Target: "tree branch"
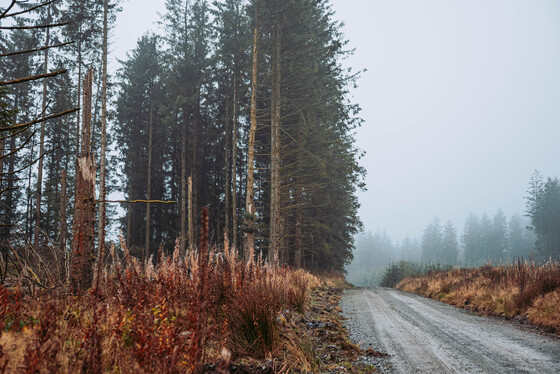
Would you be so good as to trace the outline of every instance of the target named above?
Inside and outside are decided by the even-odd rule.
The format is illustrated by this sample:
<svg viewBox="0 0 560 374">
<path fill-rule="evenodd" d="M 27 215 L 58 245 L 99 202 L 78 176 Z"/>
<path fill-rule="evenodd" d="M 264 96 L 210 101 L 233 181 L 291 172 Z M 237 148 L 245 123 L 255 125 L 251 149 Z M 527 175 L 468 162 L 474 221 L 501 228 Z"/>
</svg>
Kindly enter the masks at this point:
<svg viewBox="0 0 560 374">
<path fill-rule="evenodd" d="M 30 8 L 22 11 L 9 14 L 5 15 L 16 2 L 16 0 L 12 0 L 12 4 L 11 5 L 0 18 L 7 17 L 11 17 L 31 12 L 36 9 L 37 9 L 41 7 L 49 5 L 53 3 L 58 0 L 51 0 L 45 3 L 40 4 Z"/>
<path fill-rule="evenodd" d="M 31 76 L 22 78 L 18 78 L 10 81 L 0 81 L 0 86 L 12 85 L 40 79 L 51 77 L 63 74 L 67 72 L 67 69 L 64 69 L 55 71 L 49 73 Z"/>
<path fill-rule="evenodd" d="M 100 202 L 107 203 L 152 203 L 167 204 L 171 204 L 176 203 L 176 201 L 172 201 L 152 200 L 97 200 L 96 203 L 102 203 Z"/>
<path fill-rule="evenodd" d="M 6 16 L 7 18 L 9 16 L 11 15 L 5 16 L 16 3 L 16 0 L 12 0 L 11 3 L 0 16 L 0 19 Z"/>
<path fill-rule="evenodd" d="M 74 43 L 74 41 L 70 41 L 72 42 L 67 42 L 55 45 L 48 46 L 44 46 L 40 48 L 34 49 L 30 49 L 21 51 L 11 52 L 3 54 L 0 54 L 0 57 L 5 57 L 23 54 L 36 52 L 41 51 L 52 48 L 56 48 L 66 46 L 66 45 Z"/>
<path fill-rule="evenodd" d="M 50 24 L 43 25 L 27 26 L 0 26 L 0 29 L 9 30 L 21 30 L 38 29 L 51 28 L 56 27 L 60 27 L 65 26 L 70 24 L 70 22 L 62 22 L 64 23 Z"/>
<path fill-rule="evenodd" d="M 28 127 L 35 124 L 39 123 L 56 118 L 73 113 L 81 109 L 79 108 L 75 108 L 66 111 L 51 115 L 42 119 L 38 119 L 27 123 L 17 124 L 12 126 L 1 128 L 0 127 L 0 132 L 5 131 L 22 128 L 23 127 Z"/>
</svg>

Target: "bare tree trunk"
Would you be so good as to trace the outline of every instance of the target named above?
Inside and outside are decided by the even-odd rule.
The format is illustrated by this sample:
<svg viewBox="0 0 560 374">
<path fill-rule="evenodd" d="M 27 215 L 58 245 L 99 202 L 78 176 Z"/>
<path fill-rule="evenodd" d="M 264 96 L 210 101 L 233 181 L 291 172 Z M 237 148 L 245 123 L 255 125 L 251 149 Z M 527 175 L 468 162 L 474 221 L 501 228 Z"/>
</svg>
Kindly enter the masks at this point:
<svg viewBox="0 0 560 374">
<path fill-rule="evenodd" d="M 78 43 L 78 76 L 77 99 L 77 107 L 81 108 L 81 102 L 82 80 L 81 75 L 82 77 L 82 53 L 81 40 Z M 76 167 L 77 169 L 77 164 L 80 153 L 80 133 L 81 135 L 80 126 L 80 119 L 81 109 L 79 109 L 77 113 L 76 118 Z M 80 33 L 81 31 L 81 25 L 80 27 Z"/>
<path fill-rule="evenodd" d="M 225 131 L 225 135 L 226 139 L 225 143 L 225 197 L 224 201 L 225 217 L 225 225 L 224 234 L 228 242 L 230 238 L 230 196 L 231 192 L 230 167 L 230 155 L 231 151 L 230 140 L 229 117 L 229 97 L 226 101 L 226 110 Z"/>
<path fill-rule="evenodd" d="M 33 222 L 32 221 L 33 219 L 31 210 L 32 210 L 33 197 L 32 194 L 31 185 L 32 169 L 33 168 L 29 167 L 27 176 L 28 180 L 27 187 L 27 195 L 26 218 L 26 233 L 27 237 L 31 238 Z M 30 154 L 29 152 L 28 164 L 31 164 L 33 160 L 34 148 L 34 139 L 30 139 L 32 144 Z M 35 137 L 33 134 L 33 138 Z"/>
<path fill-rule="evenodd" d="M 303 246 L 303 187 L 300 178 L 302 177 L 298 175 L 296 184 L 295 189 L 296 208 L 295 223 L 295 246 L 294 263 L 294 267 L 298 268 L 302 268 Z M 298 152 L 297 156 L 298 162 L 298 172 L 301 172 L 303 168 L 302 163 L 301 156 L 302 158 L 302 152 Z M 303 137 L 302 128 L 300 125 L 300 129 L 298 135 L 298 143 L 301 147 L 303 143 Z"/>
<path fill-rule="evenodd" d="M 60 214 L 59 218 L 60 222 L 59 229 L 59 245 L 65 259 L 67 257 L 66 246 L 66 233 L 67 227 L 66 206 L 67 196 L 66 198 L 67 190 L 67 174 L 66 170 L 61 170 L 60 183 L 61 188 L 60 193 Z M 61 274 L 61 279 L 65 279 L 67 274 Z M 66 269 L 66 267 L 63 268 Z"/>
<path fill-rule="evenodd" d="M 153 139 L 153 103 L 150 99 L 150 110 L 149 133 L 148 156 L 147 186 L 147 198 L 148 202 L 147 205 L 146 218 L 145 249 L 144 258 L 146 261 L 149 257 L 150 247 L 150 217 L 151 205 L 149 201 L 151 200 L 151 189 L 152 167 L 152 157 L 153 149 L 152 151 Z"/>
<path fill-rule="evenodd" d="M 128 247 L 130 248 L 132 243 L 131 242 L 131 238 L 132 232 L 131 234 L 132 218 L 132 214 L 133 204 L 127 204 L 128 213 L 127 216 L 127 223 L 126 242 Z M 132 193 L 132 185 L 130 185 L 129 188 L 129 199 L 133 200 Z"/>
<path fill-rule="evenodd" d="M 280 124 L 281 94 L 280 90 L 281 84 L 281 49 L 280 28 L 279 24 L 276 24 L 276 47 L 275 60 L 272 67 L 271 130 L 271 191 L 270 226 L 269 249 L 269 262 L 274 265 L 279 265 L 280 237 L 281 230 L 280 205 Z"/>
<path fill-rule="evenodd" d="M 4 173 L 4 167 L 3 169 L 4 163 L 4 156 L 3 158 L 4 152 L 4 139 L 0 139 L 0 178 L 3 177 Z M 3 180 L 0 180 L 0 191 L 3 187 Z"/>
<path fill-rule="evenodd" d="M 45 121 L 47 102 L 47 79 L 43 79 L 43 89 L 42 118 L 39 145 L 39 158 L 36 190 L 36 219 L 34 231 L 34 249 L 38 254 L 39 244 L 39 231 L 41 219 L 42 182 L 43 170 L 44 145 L 45 129 Z M 44 52 L 44 74 L 48 74 L 48 48 Z M 50 38 L 50 28 L 47 28 L 45 45 L 49 46 Z M 51 15 L 50 10 L 50 6 L 48 6 L 48 22 L 49 24 Z"/>
<path fill-rule="evenodd" d="M 189 246 L 191 249 L 195 247 L 194 238 L 194 223 L 193 206 L 192 202 L 193 200 L 192 196 L 193 192 L 193 184 L 192 177 L 189 177 L 188 180 L 188 236 Z"/>
<path fill-rule="evenodd" d="M 248 148 L 248 157 L 246 189 L 245 224 L 245 243 L 244 248 L 245 256 L 246 260 L 250 254 L 254 252 L 255 211 L 254 206 L 254 157 L 255 137 L 257 126 L 257 99 L 258 53 L 258 12 L 259 0 L 255 0 L 255 21 L 253 41 L 252 75 L 251 88 L 251 102 L 250 125 Z"/>
<path fill-rule="evenodd" d="M 181 216 L 180 221 L 180 250 L 183 255 L 186 251 L 187 208 L 187 148 L 187 132 L 186 123 L 184 123 L 182 131 L 182 139 L 181 162 L 181 205 L 180 212 Z M 190 199 L 189 202 L 190 205 Z"/>
<path fill-rule="evenodd" d="M 198 178 L 197 171 L 198 167 L 197 162 L 198 129 L 201 121 L 197 120 L 193 127 L 193 134 L 191 175 L 191 186 L 189 192 L 189 203 L 191 207 L 193 214 L 198 211 L 198 200 L 197 202 L 198 194 Z M 193 219 L 189 218 L 189 231 L 193 231 L 193 236 L 189 235 L 189 246 L 192 248 L 196 247 L 195 241 L 197 240 L 194 234 L 197 230 L 197 223 L 194 219 L 194 215 L 190 215 Z"/>
<path fill-rule="evenodd" d="M 108 0 L 104 0 L 104 9 L 103 16 L 104 20 L 103 25 L 103 44 L 102 91 L 102 106 L 101 131 L 100 168 L 99 207 L 98 236 L 98 240 L 99 254 L 101 254 L 105 245 L 105 233 L 106 211 L 105 203 L 106 197 L 106 133 L 107 111 L 107 72 L 108 38 Z"/>
<path fill-rule="evenodd" d="M 95 218 L 95 179 L 96 175 L 94 162 L 91 150 L 91 114 L 92 92 L 92 77 L 93 71 L 91 67 L 84 80 L 84 99 L 81 154 L 78 163 L 78 169 L 76 173 L 77 192 L 75 200 L 75 208 L 73 234 L 73 255 L 71 277 L 71 286 L 74 293 L 86 290 L 91 287 L 93 279 L 93 265 L 95 257 L 95 238 L 94 234 Z"/>
<path fill-rule="evenodd" d="M 232 210 L 233 240 L 232 242 L 234 247 L 237 248 L 238 242 L 238 231 L 237 208 L 237 139 L 237 81 L 235 73 L 234 74 L 233 108 L 232 151 Z"/>
</svg>

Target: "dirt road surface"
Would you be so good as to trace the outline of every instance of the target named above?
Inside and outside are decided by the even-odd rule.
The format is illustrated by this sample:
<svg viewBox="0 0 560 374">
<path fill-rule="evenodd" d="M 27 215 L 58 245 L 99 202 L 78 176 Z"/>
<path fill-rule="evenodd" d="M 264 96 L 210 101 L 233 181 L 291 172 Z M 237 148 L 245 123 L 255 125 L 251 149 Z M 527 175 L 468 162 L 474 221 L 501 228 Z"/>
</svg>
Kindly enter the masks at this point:
<svg viewBox="0 0 560 374">
<path fill-rule="evenodd" d="M 361 344 L 362 348 L 370 348 L 389 354 L 387 358 L 375 362 L 381 372 L 386 373 L 534 373 L 560 373 L 560 340 L 545 334 L 540 334 L 498 319 L 481 317 L 436 301 L 390 289 L 377 288 L 375 289 L 355 289 L 347 291 L 341 302 L 347 326 L 354 341 Z"/>
</svg>

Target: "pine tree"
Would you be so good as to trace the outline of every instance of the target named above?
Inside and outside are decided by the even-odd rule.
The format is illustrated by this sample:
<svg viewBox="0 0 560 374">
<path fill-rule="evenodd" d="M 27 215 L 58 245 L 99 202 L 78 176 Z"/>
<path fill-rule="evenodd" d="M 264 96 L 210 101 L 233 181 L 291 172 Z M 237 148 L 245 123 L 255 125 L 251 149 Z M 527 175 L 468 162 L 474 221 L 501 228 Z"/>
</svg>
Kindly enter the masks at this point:
<svg viewBox="0 0 560 374">
<path fill-rule="evenodd" d="M 440 263 L 443 261 L 442 254 L 442 242 L 443 238 L 442 229 L 438 218 L 435 218 L 426 228 L 422 237 L 422 261 L 427 264 Z"/>
<path fill-rule="evenodd" d="M 479 218 L 473 213 L 470 213 L 467 218 L 465 224 L 462 239 L 464 250 L 465 263 L 470 266 L 474 266 L 480 263 L 482 253 L 481 252 L 482 243 L 481 234 L 481 227 Z"/>
<path fill-rule="evenodd" d="M 457 233 L 455 228 L 452 222 L 448 221 L 444 227 L 443 230 L 441 246 L 441 256 L 440 254 L 441 263 L 445 265 L 453 265 L 457 263 L 458 255 L 458 248 Z"/>
</svg>

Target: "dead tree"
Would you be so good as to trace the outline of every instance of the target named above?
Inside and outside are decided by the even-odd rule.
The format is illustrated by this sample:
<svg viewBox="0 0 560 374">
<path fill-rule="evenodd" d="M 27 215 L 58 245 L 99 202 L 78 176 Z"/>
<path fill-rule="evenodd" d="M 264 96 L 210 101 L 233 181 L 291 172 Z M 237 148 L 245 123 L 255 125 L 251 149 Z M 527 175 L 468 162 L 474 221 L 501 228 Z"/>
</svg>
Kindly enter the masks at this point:
<svg viewBox="0 0 560 374">
<path fill-rule="evenodd" d="M 94 234 L 95 218 L 95 185 L 96 171 L 91 150 L 91 117 L 92 95 L 92 83 L 93 69 L 90 68 L 84 79 L 83 102 L 83 113 L 81 149 L 77 164 L 76 177 L 76 189 L 72 252 L 71 284 L 72 292 L 77 293 L 88 289 L 92 286 L 93 278 L 93 265 L 95 261 L 95 238 Z"/>
</svg>

